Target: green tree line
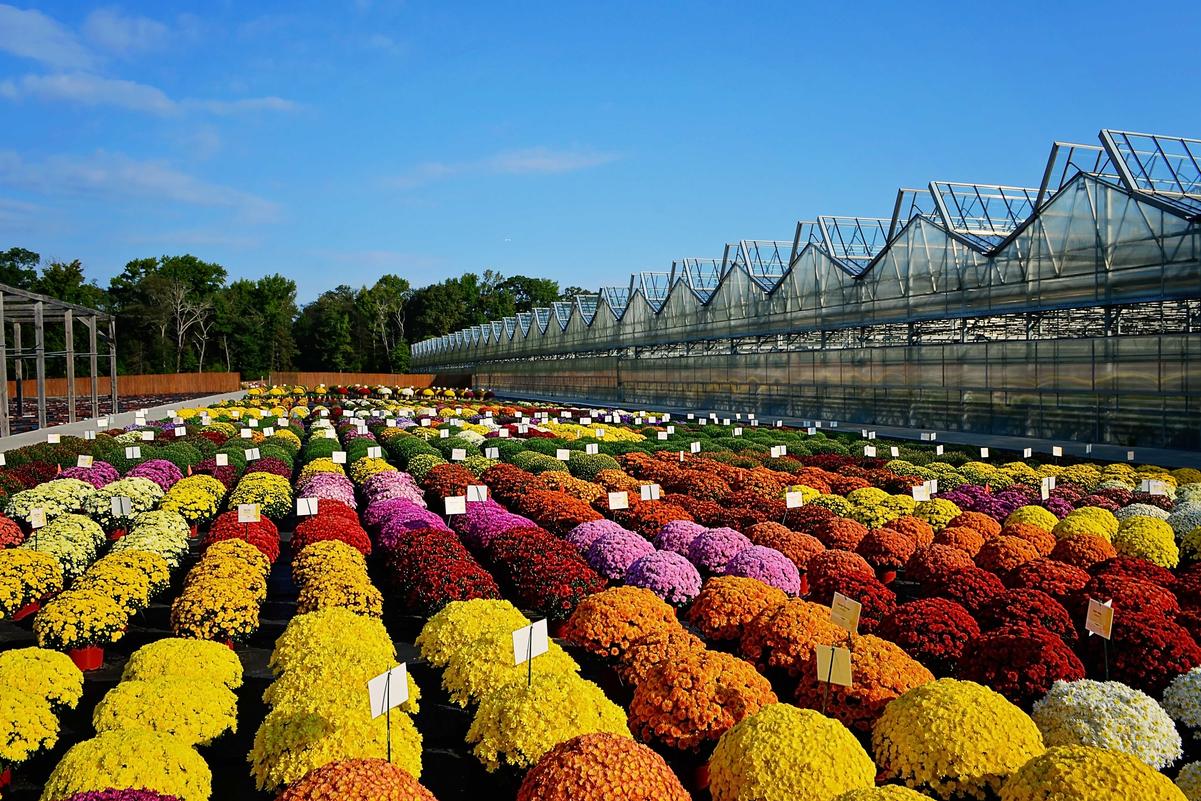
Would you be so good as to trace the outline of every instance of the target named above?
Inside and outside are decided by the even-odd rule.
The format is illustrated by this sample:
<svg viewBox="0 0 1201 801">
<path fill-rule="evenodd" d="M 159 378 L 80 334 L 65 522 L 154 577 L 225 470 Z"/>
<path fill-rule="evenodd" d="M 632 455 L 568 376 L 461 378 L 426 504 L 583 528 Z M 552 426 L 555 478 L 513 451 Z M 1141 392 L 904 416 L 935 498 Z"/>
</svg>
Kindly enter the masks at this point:
<svg viewBox="0 0 1201 801">
<path fill-rule="evenodd" d="M 562 289 L 556 281 L 519 275 L 506 277 L 491 270 L 467 274 L 415 289 L 405 277 L 385 273 L 371 286 L 340 285 L 322 293 L 313 302 L 298 306 L 296 283 L 281 274 L 231 280 L 225 267 L 188 254 L 134 259 L 104 287 L 87 278 L 81 262 L 43 261 L 38 253 L 15 246 L 0 253 L 0 283 L 108 312 L 117 318 L 118 368 L 120 373 L 159 373 L 201 371 L 239 371 L 246 380 L 266 376 L 272 371 L 292 369 L 379 372 L 406 372 L 412 343 L 570 298 L 585 291 L 575 286 Z M 62 331 L 47 327 L 47 349 L 62 350 Z M 49 360 L 46 368 L 53 375 L 62 373 L 62 360 Z"/>
</svg>

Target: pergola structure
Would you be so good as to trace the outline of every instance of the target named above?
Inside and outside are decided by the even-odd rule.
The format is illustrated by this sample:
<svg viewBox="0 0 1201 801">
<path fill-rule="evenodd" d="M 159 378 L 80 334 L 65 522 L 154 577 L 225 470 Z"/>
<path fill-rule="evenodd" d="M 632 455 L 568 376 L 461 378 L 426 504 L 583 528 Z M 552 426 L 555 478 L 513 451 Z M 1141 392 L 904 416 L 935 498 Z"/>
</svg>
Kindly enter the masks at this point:
<svg viewBox="0 0 1201 801">
<path fill-rule="evenodd" d="M 36 384 L 37 427 L 44 428 L 47 424 L 46 391 L 46 358 L 66 358 L 66 394 L 68 409 L 68 422 L 76 422 L 76 359 L 87 357 L 89 361 L 91 408 L 92 417 L 99 417 L 99 338 L 107 340 L 112 414 L 118 411 L 115 317 L 100 311 L 0 283 L 0 437 L 10 436 L 9 395 L 9 359 L 13 361 L 13 376 L 16 387 L 16 416 L 24 417 L 26 360 L 33 359 Z M 65 348 L 60 351 L 47 351 L 45 331 L 48 325 L 63 325 Z M 76 350 L 74 325 L 77 321 L 89 330 L 87 351 Z M 28 341 L 31 334 L 32 348 Z"/>
</svg>

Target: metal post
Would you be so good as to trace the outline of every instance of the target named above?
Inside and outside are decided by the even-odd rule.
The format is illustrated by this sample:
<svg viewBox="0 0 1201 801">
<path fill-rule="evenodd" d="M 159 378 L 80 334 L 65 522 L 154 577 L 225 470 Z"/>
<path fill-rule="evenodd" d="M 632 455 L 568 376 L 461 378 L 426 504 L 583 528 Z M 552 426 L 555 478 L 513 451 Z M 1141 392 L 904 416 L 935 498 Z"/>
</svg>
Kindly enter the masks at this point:
<svg viewBox="0 0 1201 801">
<path fill-rule="evenodd" d="M 108 334 L 109 344 L 110 389 L 111 399 L 111 414 L 116 415 L 119 411 L 118 406 L 117 363 L 115 319 L 110 318 L 109 323 L 109 330 Z"/>
<path fill-rule="evenodd" d="M 16 415 L 19 419 L 24 417 L 24 389 L 23 382 L 24 374 L 22 357 L 22 325 L 18 322 L 14 322 L 14 376 L 16 387 Z"/>
<path fill-rule="evenodd" d="M 91 403 L 91 415 L 93 419 L 99 417 L 98 387 L 99 383 L 97 329 L 98 323 L 96 315 L 92 315 L 88 320 L 89 334 L 89 359 Z"/>
<path fill-rule="evenodd" d="M 8 389 L 7 344 L 4 315 L 4 307 L 3 294 L 0 292 L 0 437 L 10 437 L 10 424 L 8 406 L 9 398 Z"/>
<path fill-rule="evenodd" d="M 68 408 L 68 423 L 76 422 L 75 359 L 73 325 L 73 311 L 67 308 L 64 312 L 64 327 L 66 358 L 66 389 Z"/>
<path fill-rule="evenodd" d="M 35 347 L 35 358 L 37 393 L 37 416 L 39 429 L 45 428 L 47 424 L 45 358 L 44 327 L 44 305 L 42 301 L 37 301 L 34 305 Z"/>
</svg>

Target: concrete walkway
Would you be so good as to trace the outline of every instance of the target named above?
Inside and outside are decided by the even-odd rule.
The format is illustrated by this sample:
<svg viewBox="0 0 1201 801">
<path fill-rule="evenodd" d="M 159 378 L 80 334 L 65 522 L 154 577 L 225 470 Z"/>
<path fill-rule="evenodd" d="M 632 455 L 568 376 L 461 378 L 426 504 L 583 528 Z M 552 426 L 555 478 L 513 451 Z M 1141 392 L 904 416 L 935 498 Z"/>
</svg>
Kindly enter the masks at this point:
<svg viewBox="0 0 1201 801">
<path fill-rule="evenodd" d="M 47 435 L 52 433 L 61 435 L 82 436 L 85 431 L 98 429 L 95 417 L 90 419 L 25 432 L 0 439 L 0 452 L 6 451 L 46 441 Z M 227 400 L 238 399 L 245 395 L 244 389 L 234 392 L 188 399 L 163 405 L 145 408 L 147 420 L 164 419 L 167 410 L 203 406 Z M 135 422 L 135 413 L 142 409 L 135 409 L 113 415 L 108 415 L 105 429 L 122 428 Z"/>
<path fill-rule="evenodd" d="M 1045 460 L 1053 458 L 1053 447 L 1062 447 L 1062 455 L 1103 462 L 1127 462 L 1130 451 L 1134 452 L 1133 464 L 1152 464 L 1167 467 L 1188 467 L 1201 468 L 1201 453 L 1194 451 L 1099 444 L 1089 446 L 1084 443 L 933 429 L 916 429 L 843 421 L 823 420 L 820 425 L 824 430 L 859 435 L 864 428 L 874 431 L 880 439 L 921 440 L 923 434 L 933 433 L 937 438 L 928 444 L 942 444 L 1021 452 L 1028 447 Z M 553 396 L 534 394 L 497 394 L 497 399 L 522 400 L 574 404 L 608 409 L 619 408 L 609 403 L 580 397 Z M 671 413 L 674 419 L 681 419 L 691 412 L 699 419 L 715 412 L 719 419 L 729 418 L 735 421 L 735 413 L 729 410 L 687 408 L 656 405 L 652 407 L 623 407 L 628 409 L 643 408 Z M 816 425 L 817 421 L 793 417 L 760 417 L 760 426 L 771 426 L 778 420 L 791 427 Z M 888 451 L 881 447 L 880 456 L 888 458 Z M 831 428 L 831 423 L 837 423 L 837 428 Z M 741 412 L 745 421 L 747 413 Z M 1013 460 L 1007 455 L 1005 461 Z"/>
</svg>

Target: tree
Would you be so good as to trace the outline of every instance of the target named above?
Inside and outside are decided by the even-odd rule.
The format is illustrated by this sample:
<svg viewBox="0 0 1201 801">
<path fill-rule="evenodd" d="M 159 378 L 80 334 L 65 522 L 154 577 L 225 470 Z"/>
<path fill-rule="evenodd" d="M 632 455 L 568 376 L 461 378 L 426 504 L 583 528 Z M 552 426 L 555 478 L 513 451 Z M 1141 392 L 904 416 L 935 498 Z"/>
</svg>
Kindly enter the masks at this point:
<svg viewBox="0 0 1201 801">
<path fill-rule="evenodd" d="M 6 284 L 15 288 L 31 290 L 37 277 L 36 269 L 40 261 L 40 254 L 19 247 L 13 247 L 0 253 L 0 283 Z"/>
<path fill-rule="evenodd" d="M 390 273 L 380 277 L 372 287 L 360 289 L 357 299 L 360 313 L 371 333 L 373 357 L 371 366 L 375 369 L 392 372 L 407 367 L 407 348 L 401 358 L 396 346 L 404 340 L 406 306 L 412 291 L 408 281 Z"/>
<path fill-rule="evenodd" d="M 560 300 L 560 292 L 558 282 L 549 279 L 535 278 L 518 275 L 504 280 L 501 285 L 502 290 L 509 293 L 513 300 L 515 312 L 527 312 L 537 307 L 549 307 L 551 303 Z"/>
</svg>

